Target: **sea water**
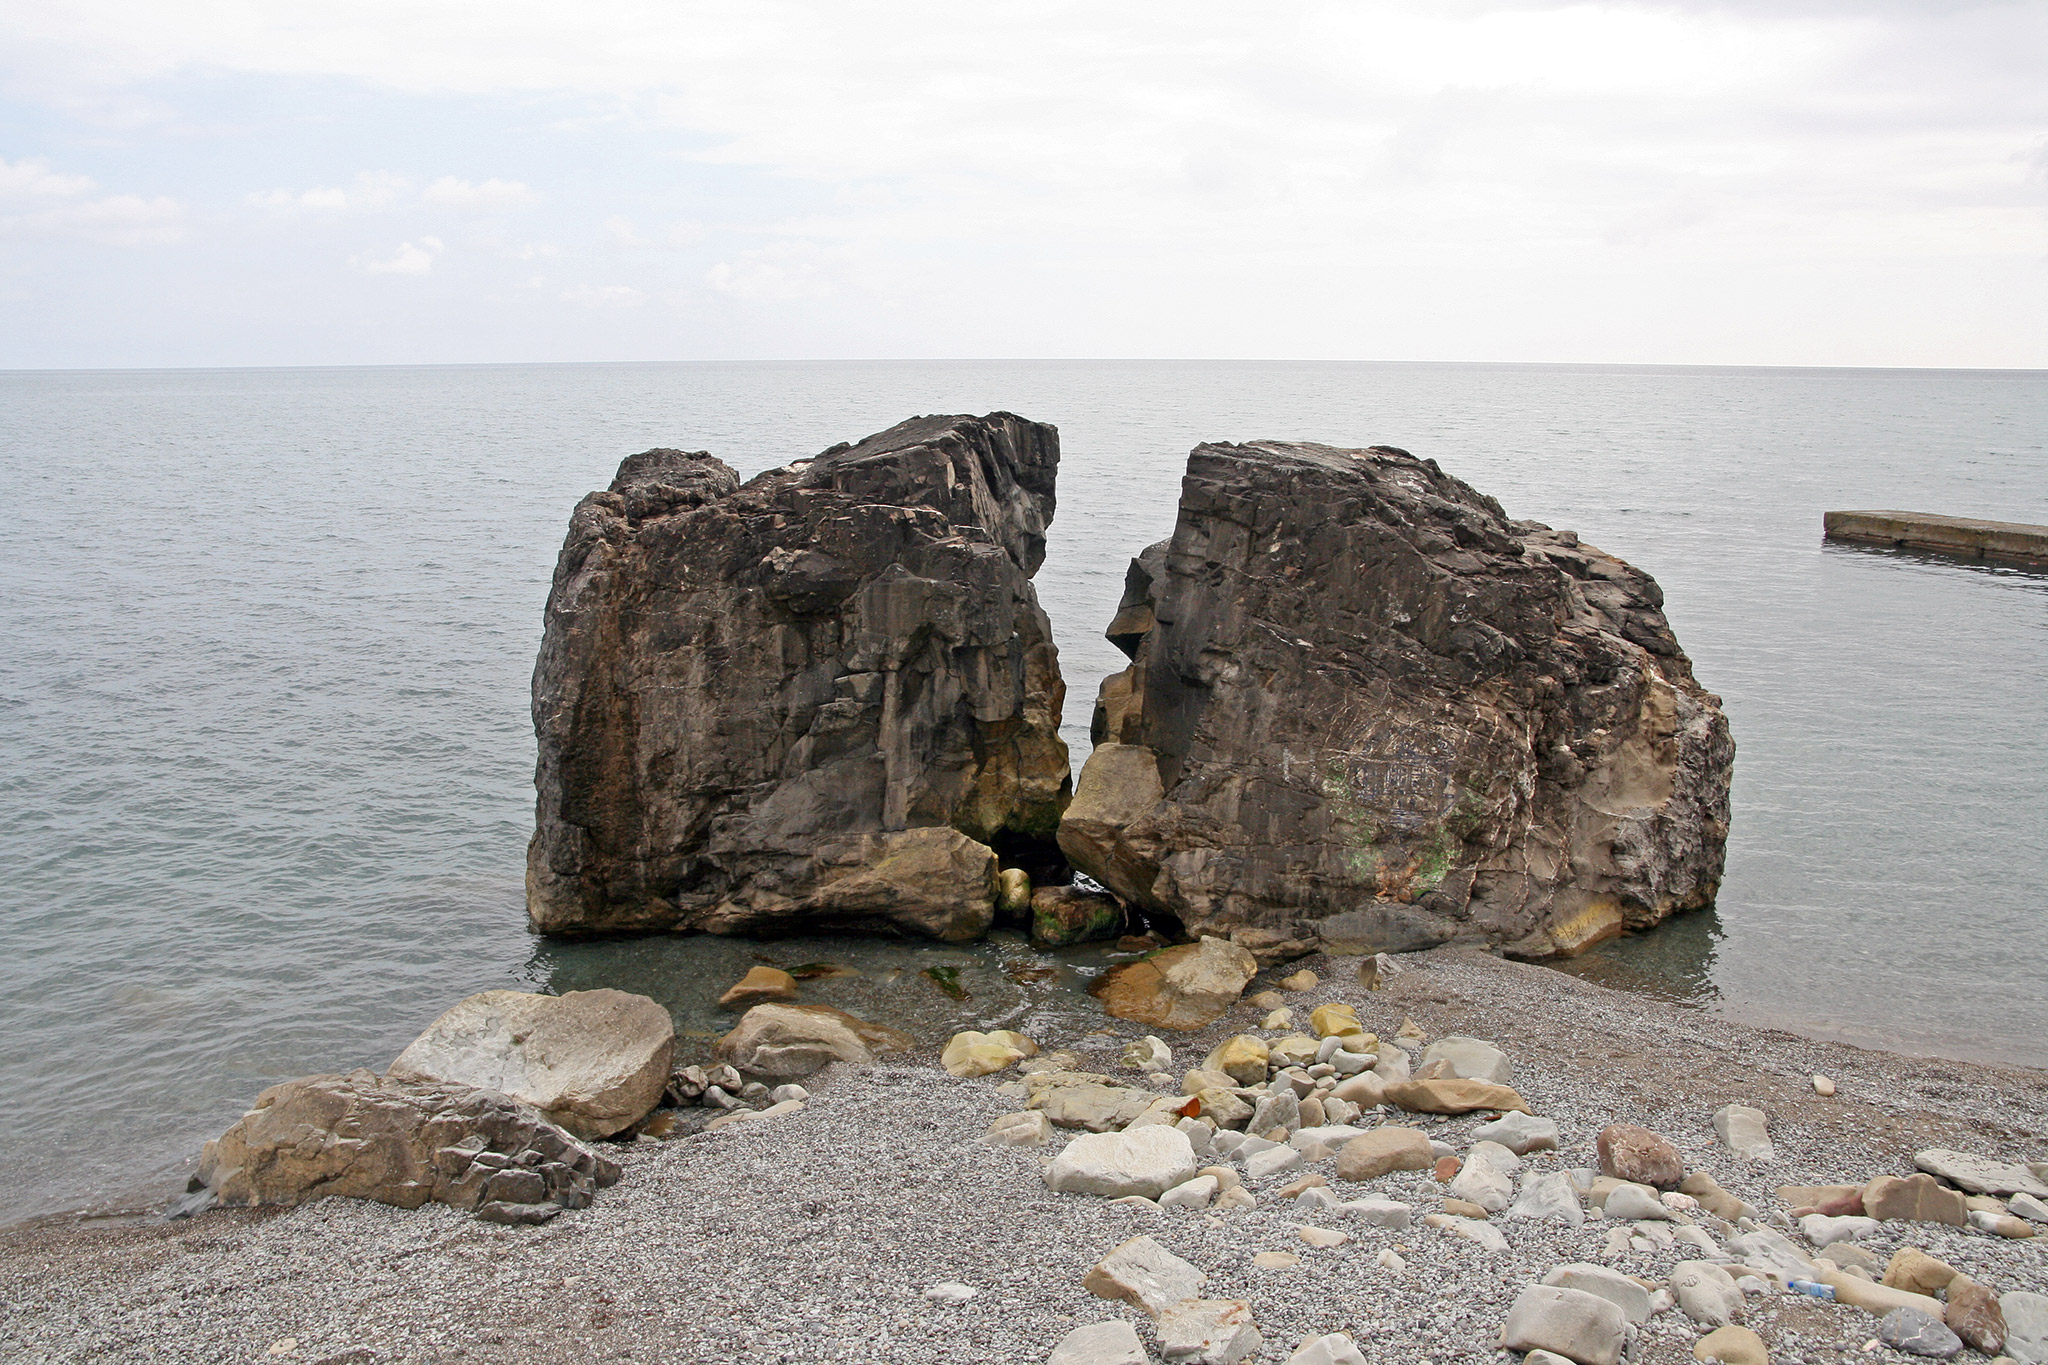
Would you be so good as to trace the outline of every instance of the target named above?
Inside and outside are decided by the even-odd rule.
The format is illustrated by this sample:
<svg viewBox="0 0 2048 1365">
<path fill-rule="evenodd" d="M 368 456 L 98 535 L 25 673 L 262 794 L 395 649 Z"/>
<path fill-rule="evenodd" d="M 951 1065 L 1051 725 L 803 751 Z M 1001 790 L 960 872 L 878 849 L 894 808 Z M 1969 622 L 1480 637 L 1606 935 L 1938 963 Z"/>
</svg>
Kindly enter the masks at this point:
<svg viewBox="0 0 2048 1365">
<path fill-rule="evenodd" d="M 1085 1029 L 1102 949 L 1040 954 L 1013 937 L 970 949 L 836 939 L 765 943 L 665 936 L 559 945 L 525 931 L 520 880 L 533 803 L 528 685 L 549 575 L 571 507 L 628 453 L 659 444 L 712 450 L 747 476 L 920 413 L 1014 410 L 1062 429 L 1059 509 L 1039 583 L 1070 687 L 1065 728 L 1079 764 L 1095 685 L 1125 661 L 1103 639 L 1130 555 L 1170 532 L 1186 453 L 1196 441 L 1280 438 L 1407 447 L 1500 499 L 1511 515 L 1569 528 L 1654 575 L 1701 682 L 1724 697 L 1738 746 L 1728 873 L 1718 908 L 1601 950 L 1577 968 L 1736 1016 L 1873 1044 L 1964 1057 L 2048 1064 L 2048 575 L 1820 543 L 1824 509 L 1880 506 L 2048 523 L 2048 373 L 1281 363 L 984 363 L 644 365 L 0 374 L 0 1219 L 83 1206 L 143 1207 L 170 1194 L 194 1154 L 267 1084 L 309 1072 L 384 1065 L 439 1010 L 476 989 L 617 986 L 663 999 L 692 1047 L 724 1025 L 713 998 L 756 960 L 843 965 L 806 995 L 930 1033 L 975 1023 Z M 938 990 L 932 966 L 957 968 L 964 1002 Z"/>
</svg>

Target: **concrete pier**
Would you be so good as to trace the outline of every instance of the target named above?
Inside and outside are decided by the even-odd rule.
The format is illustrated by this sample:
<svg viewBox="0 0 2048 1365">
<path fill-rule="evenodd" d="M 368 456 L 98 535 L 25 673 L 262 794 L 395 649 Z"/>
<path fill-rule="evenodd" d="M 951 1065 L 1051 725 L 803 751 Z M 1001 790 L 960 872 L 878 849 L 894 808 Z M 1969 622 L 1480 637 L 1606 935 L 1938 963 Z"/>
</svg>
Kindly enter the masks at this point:
<svg viewBox="0 0 2048 1365">
<path fill-rule="evenodd" d="M 1824 514 L 1824 539 L 1894 546 L 1978 558 L 2006 559 L 2032 563 L 2048 563 L 2048 526 L 1994 521 L 1894 510 L 1830 511 Z"/>
</svg>

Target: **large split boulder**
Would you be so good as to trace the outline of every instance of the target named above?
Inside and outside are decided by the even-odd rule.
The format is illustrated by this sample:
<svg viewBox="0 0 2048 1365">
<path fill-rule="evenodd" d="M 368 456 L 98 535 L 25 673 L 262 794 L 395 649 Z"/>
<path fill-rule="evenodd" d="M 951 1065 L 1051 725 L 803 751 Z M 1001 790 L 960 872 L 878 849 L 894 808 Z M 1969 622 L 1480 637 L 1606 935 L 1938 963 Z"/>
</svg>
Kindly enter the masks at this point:
<svg viewBox="0 0 2048 1365">
<path fill-rule="evenodd" d="M 1109 1015 L 1161 1028 L 1192 1031 L 1210 1024 L 1236 1003 L 1259 967 L 1252 952 L 1226 940 L 1206 936 L 1195 943 L 1172 946 L 1110 969 L 1090 987 Z"/>
<path fill-rule="evenodd" d="M 1174 535 L 1134 560 L 1109 637 L 1133 662 L 1103 684 L 1092 725 L 1095 743 L 1059 832 L 1072 863 L 1130 902 L 1177 917 L 1191 933 L 1227 936 L 1270 961 L 1308 951 L 1399 952 L 1453 940 L 1492 941 L 1528 957 L 1566 953 L 1713 901 L 1722 874 L 1734 743 L 1717 698 L 1700 687 L 1661 610 L 1662 594 L 1649 576 L 1561 531 L 1508 518 L 1496 502 L 1405 451 L 1265 442 L 1197 447 L 1189 459 Z"/>
<path fill-rule="evenodd" d="M 354 1197 L 415 1209 L 432 1199 L 510 1222 L 538 1222 L 560 1209 L 587 1207 L 595 1190 L 618 1179 L 618 1167 L 532 1108 L 496 1092 L 454 1083 L 403 1081 L 360 1070 L 348 1074 L 309 1076 L 265 1089 L 249 1112 L 203 1149 L 197 1176 L 225 1205 L 300 1204 L 327 1197 Z"/>
<path fill-rule="evenodd" d="M 553 996 L 505 990 L 486 991 L 463 999 L 439 1017 L 392 1062 L 387 1074 L 395 1080 L 452 1082 L 499 1092 L 541 1111 L 554 1122 L 582 1138 L 606 1138 L 639 1120 L 658 1104 L 670 1073 L 674 1041 L 673 1023 L 666 1009 L 647 997 L 607 988 Z"/>
<path fill-rule="evenodd" d="M 625 460 L 611 486 L 578 504 L 555 571 L 533 686 L 538 802 L 527 876 L 528 916 L 539 931 L 562 934 L 653 928 L 738 932 L 831 927 L 973 940 L 991 923 L 1001 858 L 1054 880 L 1065 870 L 1053 838 L 1069 793 L 1067 752 L 1058 732 L 1064 690 L 1049 625 L 1032 586 L 1053 512 L 1058 443 L 1054 428 L 1000 412 L 986 417 L 925 417 L 741 482 L 710 454 L 657 449 Z"/>
</svg>

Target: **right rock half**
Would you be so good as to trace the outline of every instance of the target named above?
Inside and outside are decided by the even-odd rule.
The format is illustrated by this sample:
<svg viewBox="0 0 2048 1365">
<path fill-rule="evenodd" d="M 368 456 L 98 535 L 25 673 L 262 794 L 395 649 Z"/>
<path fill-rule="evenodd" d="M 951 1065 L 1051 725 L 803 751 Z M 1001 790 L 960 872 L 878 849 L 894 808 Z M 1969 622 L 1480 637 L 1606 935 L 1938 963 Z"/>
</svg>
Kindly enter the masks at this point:
<svg viewBox="0 0 2048 1365">
<path fill-rule="evenodd" d="M 1130 902 L 1177 917 L 1189 933 L 1227 937 L 1270 961 L 1309 951 L 1407 951 L 1454 940 L 1487 941 L 1529 958 L 1565 954 L 1713 901 L 1723 869 L 1734 745 L 1717 697 L 1701 689 L 1661 610 L 1662 594 L 1651 577 L 1561 531 L 1508 518 L 1497 502 L 1404 450 L 1259 442 L 1202 445 L 1191 453 L 1174 534 L 1135 559 L 1109 636 L 1133 661 L 1103 683 L 1093 722 L 1094 748 L 1060 827 L 1059 844 L 1075 865 Z"/>
</svg>

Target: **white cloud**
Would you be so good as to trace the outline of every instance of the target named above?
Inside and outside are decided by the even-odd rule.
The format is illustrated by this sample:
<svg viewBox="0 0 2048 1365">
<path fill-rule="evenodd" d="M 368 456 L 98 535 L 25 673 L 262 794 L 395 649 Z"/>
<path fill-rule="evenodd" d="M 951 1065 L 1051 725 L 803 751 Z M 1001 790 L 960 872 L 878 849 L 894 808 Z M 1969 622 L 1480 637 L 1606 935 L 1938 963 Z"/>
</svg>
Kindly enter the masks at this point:
<svg viewBox="0 0 2048 1365">
<path fill-rule="evenodd" d="M 33 158 L 10 162 L 0 158 L 0 236 L 67 238 L 105 245 L 128 247 L 175 241 L 184 234 L 185 214 L 182 205 L 172 197 L 129 194 L 91 197 L 98 186 L 92 178 L 53 171 L 45 160 Z"/>
<path fill-rule="evenodd" d="M 648 297 L 646 293 L 634 287 L 622 285 L 588 286 L 562 292 L 559 297 L 562 301 L 590 308 L 631 308 L 641 306 Z M 533 283 L 537 285 L 541 282 L 537 278 Z"/>
<path fill-rule="evenodd" d="M 490 212 L 522 207 L 538 202 L 538 196 L 523 182 L 492 178 L 477 182 L 443 175 L 418 190 L 412 178 L 384 171 L 359 173 L 349 186 L 321 186 L 304 190 L 274 189 L 251 193 L 245 200 L 250 206 L 285 215 L 313 212 L 373 212 L 419 206 L 463 212 Z"/>
<path fill-rule="evenodd" d="M 380 258 L 364 254 L 351 258 L 351 264 L 368 273 L 424 276 L 431 273 L 434 261 L 445 246 L 438 237 L 422 236 L 417 243 L 408 240 L 400 244 L 390 256 Z"/>
<path fill-rule="evenodd" d="M 537 202 L 535 193 L 524 183 L 493 178 L 478 182 L 473 182 L 443 175 L 425 188 L 420 200 L 427 205 L 464 211 L 493 211 L 524 206 Z"/>
<path fill-rule="evenodd" d="M 705 282 L 717 291 L 748 301 L 782 301 L 825 297 L 837 292 L 837 272 L 847 259 L 846 251 L 824 248 L 813 242 L 779 242 L 740 252 L 734 259 L 714 264 L 706 274 Z"/>
<path fill-rule="evenodd" d="M 410 198 L 413 182 L 408 178 L 387 172 L 362 172 L 349 187 L 325 186 L 303 190 L 275 189 L 251 193 L 244 201 L 252 206 L 280 214 L 311 212 L 363 212 L 392 209 Z"/>
<path fill-rule="evenodd" d="M 228 73 L 428 97 L 453 109 L 488 98 L 535 111 L 521 127 L 592 151 L 573 204 L 552 189 L 540 211 L 589 215 L 544 229 L 576 247 L 676 248 L 715 239 L 697 225 L 663 226 L 684 192 L 701 189 L 721 247 L 695 263 L 706 286 L 745 307 L 851 319 L 884 292 L 936 329 L 954 325 L 960 297 L 1008 290 L 1043 323 L 983 344 L 1088 354 L 1165 352 L 1183 344 L 1357 355 L 1358 318 L 1372 318 L 1371 344 L 1411 354 L 1692 359 L 1686 335 L 1760 337 L 1751 359 L 1842 334 L 1840 322 L 1910 277 L 1927 282 L 1871 345 L 1925 362 L 1922 337 L 1979 334 L 1988 340 L 1960 363 L 2048 363 L 2041 262 L 2048 5 L 1912 0 L 1308 0 L 1258 9 L 1234 0 L 987 0 L 983 3 L 667 0 L 500 0 L 483 32 L 467 0 L 311 0 L 283 9 L 254 0 L 69 0 L 0 8 L 0 67 L 53 106 L 164 96 L 178 73 Z M 534 208 L 541 197 L 521 180 L 444 176 L 394 191 L 387 208 L 489 213 Z M 375 206 L 361 183 L 252 195 L 265 211 L 315 215 Z M 1757 281 L 1792 278 L 1814 292 L 1763 330 L 1753 324 Z M 655 293 L 663 266 L 613 258 L 624 287 Z M 537 179 L 512 131 L 484 165 Z M 786 338 L 809 352 L 816 328 Z"/>
</svg>

